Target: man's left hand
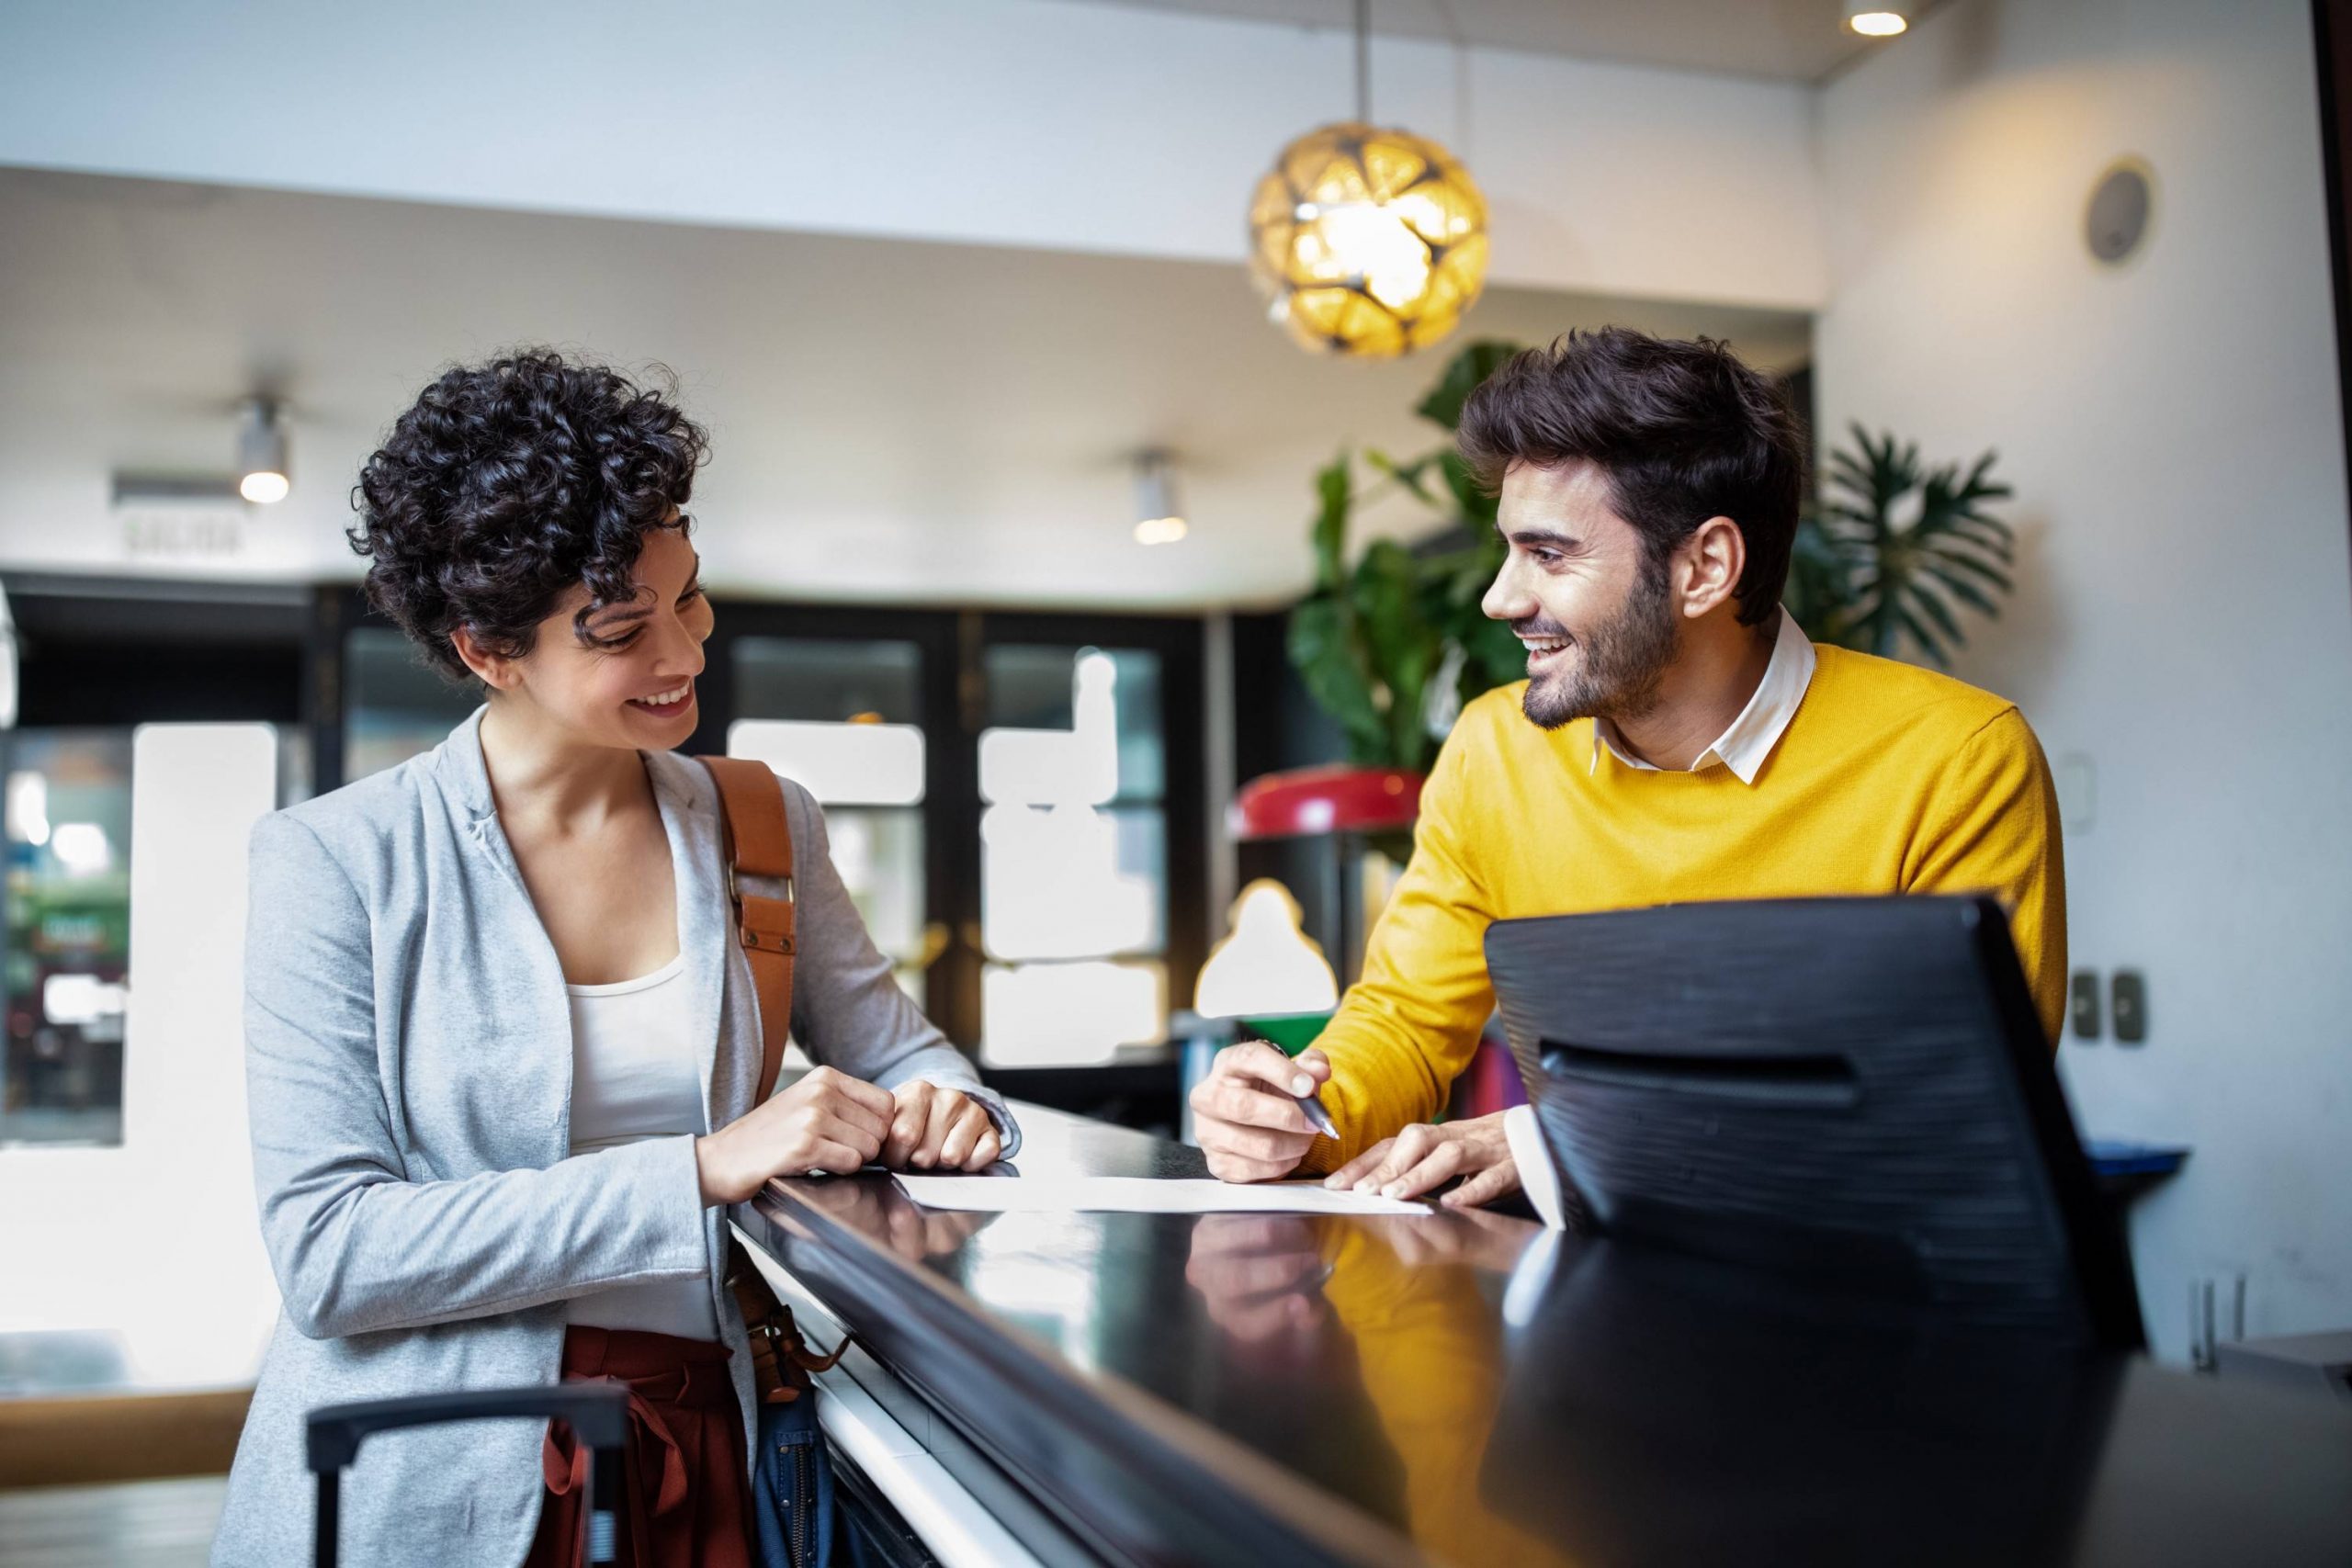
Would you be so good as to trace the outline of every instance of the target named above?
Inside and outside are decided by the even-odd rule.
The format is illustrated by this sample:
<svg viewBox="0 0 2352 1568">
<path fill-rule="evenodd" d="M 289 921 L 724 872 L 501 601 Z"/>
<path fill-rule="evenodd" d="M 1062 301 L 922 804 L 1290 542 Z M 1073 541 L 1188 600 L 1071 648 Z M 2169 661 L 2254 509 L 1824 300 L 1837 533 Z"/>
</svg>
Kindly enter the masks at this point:
<svg viewBox="0 0 2352 1568">
<path fill-rule="evenodd" d="M 919 1079 L 901 1084 L 892 1090 L 893 1111 L 878 1161 L 891 1169 L 979 1171 L 998 1160 L 1001 1145 L 993 1121 L 985 1106 L 961 1092 Z"/>
<path fill-rule="evenodd" d="M 1465 1179 L 1440 1201 L 1445 1207 L 1466 1208 L 1485 1204 L 1520 1188 L 1521 1182 L 1505 1134 L 1502 1114 L 1440 1124 L 1417 1123 L 1371 1147 L 1327 1179 L 1327 1188 L 1377 1192 L 1390 1198 L 1414 1198 L 1458 1176 Z"/>
</svg>

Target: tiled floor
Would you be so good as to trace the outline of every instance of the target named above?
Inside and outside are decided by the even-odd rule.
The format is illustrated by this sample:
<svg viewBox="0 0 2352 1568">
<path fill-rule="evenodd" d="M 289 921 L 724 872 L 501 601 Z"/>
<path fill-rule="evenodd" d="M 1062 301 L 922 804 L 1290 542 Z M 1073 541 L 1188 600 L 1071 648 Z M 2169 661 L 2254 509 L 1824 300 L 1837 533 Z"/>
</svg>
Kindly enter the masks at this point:
<svg viewBox="0 0 2352 1568">
<path fill-rule="evenodd" d="M 10 1568 L 200 1568 L 205 1562 L 225 1491 L 226 1478 L 217 1476 L 96 1486 L 66 1486 L 0 1491 L 0 1562 Z"/>
</svg>

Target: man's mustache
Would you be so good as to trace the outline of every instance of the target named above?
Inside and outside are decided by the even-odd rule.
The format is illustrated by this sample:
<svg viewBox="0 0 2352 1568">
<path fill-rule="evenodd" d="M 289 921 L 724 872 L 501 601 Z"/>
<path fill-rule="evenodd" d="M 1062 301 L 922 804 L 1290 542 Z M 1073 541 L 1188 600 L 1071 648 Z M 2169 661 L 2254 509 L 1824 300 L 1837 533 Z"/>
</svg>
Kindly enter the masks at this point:
<svg viewBox="0 0 2352 1568">
<path fill-rule="evenodd" d="M 1565 629 L 1550 623 L 1531 622 L 1511 622 L 1511 630 L 1515 636 L 1523 638 L 1554 637 L 1575 641 L 1574 636 Z"/>
</svg>

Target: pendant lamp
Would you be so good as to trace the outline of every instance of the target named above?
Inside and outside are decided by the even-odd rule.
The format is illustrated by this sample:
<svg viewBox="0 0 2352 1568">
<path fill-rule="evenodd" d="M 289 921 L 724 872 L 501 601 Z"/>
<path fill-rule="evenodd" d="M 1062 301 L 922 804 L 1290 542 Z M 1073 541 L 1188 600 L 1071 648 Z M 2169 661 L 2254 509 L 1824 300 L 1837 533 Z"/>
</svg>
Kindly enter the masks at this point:
<svg viewBox="0 0 2352 1568">
<path fill-rule="evenodd" d="M 1432 140 L 1371 123 L 1368 81 L 1369 0 L 1356 0 L 1357 117 L 1312 130 L 1286 146 L 1259 184 L 1250 209 L 1250 254 L 1253 278 L 1268 301 L 1270 318 L 1311 351 L 1373 358 L 1393 357 L 1434 343 L 1452 331 L 1483 289 L 1487 257 L 1487 210 L 1483 195 L 1453 155 Z"/>
</svg>

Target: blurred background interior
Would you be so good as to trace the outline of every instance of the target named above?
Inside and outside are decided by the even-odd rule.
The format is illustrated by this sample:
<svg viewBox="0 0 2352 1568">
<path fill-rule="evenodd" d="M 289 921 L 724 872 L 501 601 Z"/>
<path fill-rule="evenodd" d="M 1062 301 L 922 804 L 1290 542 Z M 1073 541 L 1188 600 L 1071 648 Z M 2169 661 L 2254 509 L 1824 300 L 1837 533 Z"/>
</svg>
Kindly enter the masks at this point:
<svg viewBox="0 0 2352 1568">
<path fill-rule="evenodd" d="M 2190 1364 L 2225 1340 L 2352 1323 L 2352 592 L 2339 320 L 2344 259 L 2328 1 L 1959 0 L 1894 7 L 1901 36 L 1865 37 L 1838 0 L 1376 0 L 1361 36 L 1348 0 L 988 0 L 658 7 L 545 0 L 370 7 L 157 3 L 0 8 L 0 586 L 5 586 L 5 1094 L 0 1096 L 0 1484 L 220 1470 L 276 1303 L 252 1224 L 236 1010 L 250 820 L 430 749 L 469 709 L 364 603 L 344 535 L 356 466 L 438 367 L 531 342 L 674 376 L 716 446 L 691 508 L 717 615 L 695 748 L 767 757 L 825 800 L 836 859 L 906 987 L 1012 1093 L 1174 1134 L 1189 1052 L 1317 1010 L 1317 976 L 1346 983 L 1408 826 L 1413 784 L 1461 697 L 1495 682 L 1474 625 L 1487 516 L 1432 463 L 1463 384 L 1496 350 L 1605 322 L 1720 338 L 1782 378 L 1815 435 L 1826 567 L 1807 624 L 1953 671 L 2018 702 L 2050 751 L 2063 796 L 2075 1003 L 2059 1068 L 2128 1219 L 2154 1350 Z M 1916 472 L 1991 455 L 2008 544 L 1993 574 L 1927 571 L 1875 619 L 1852 616 L 1860 517 L 1928 549 L 1951 522 Z M 1358 117 L 1415 134 L 1430 213 L 1338 186 L 1306 132 Z M 1259 879 L 1278 882 L 1257 958 L 1212 999 L 1201 971 Z M 1317 637 L 1359 604 L 1411 621 L 1332 653 Z M 165 1214 L 161 1258 L 120 1255 L 109 1215 Z M 1352 244 L 1367 288 L 1333 293 L 1317 267 Z M 1462 1109 L 1503 1104 L 1514 1085 L 1474 1073 Z"/>
</svg>

